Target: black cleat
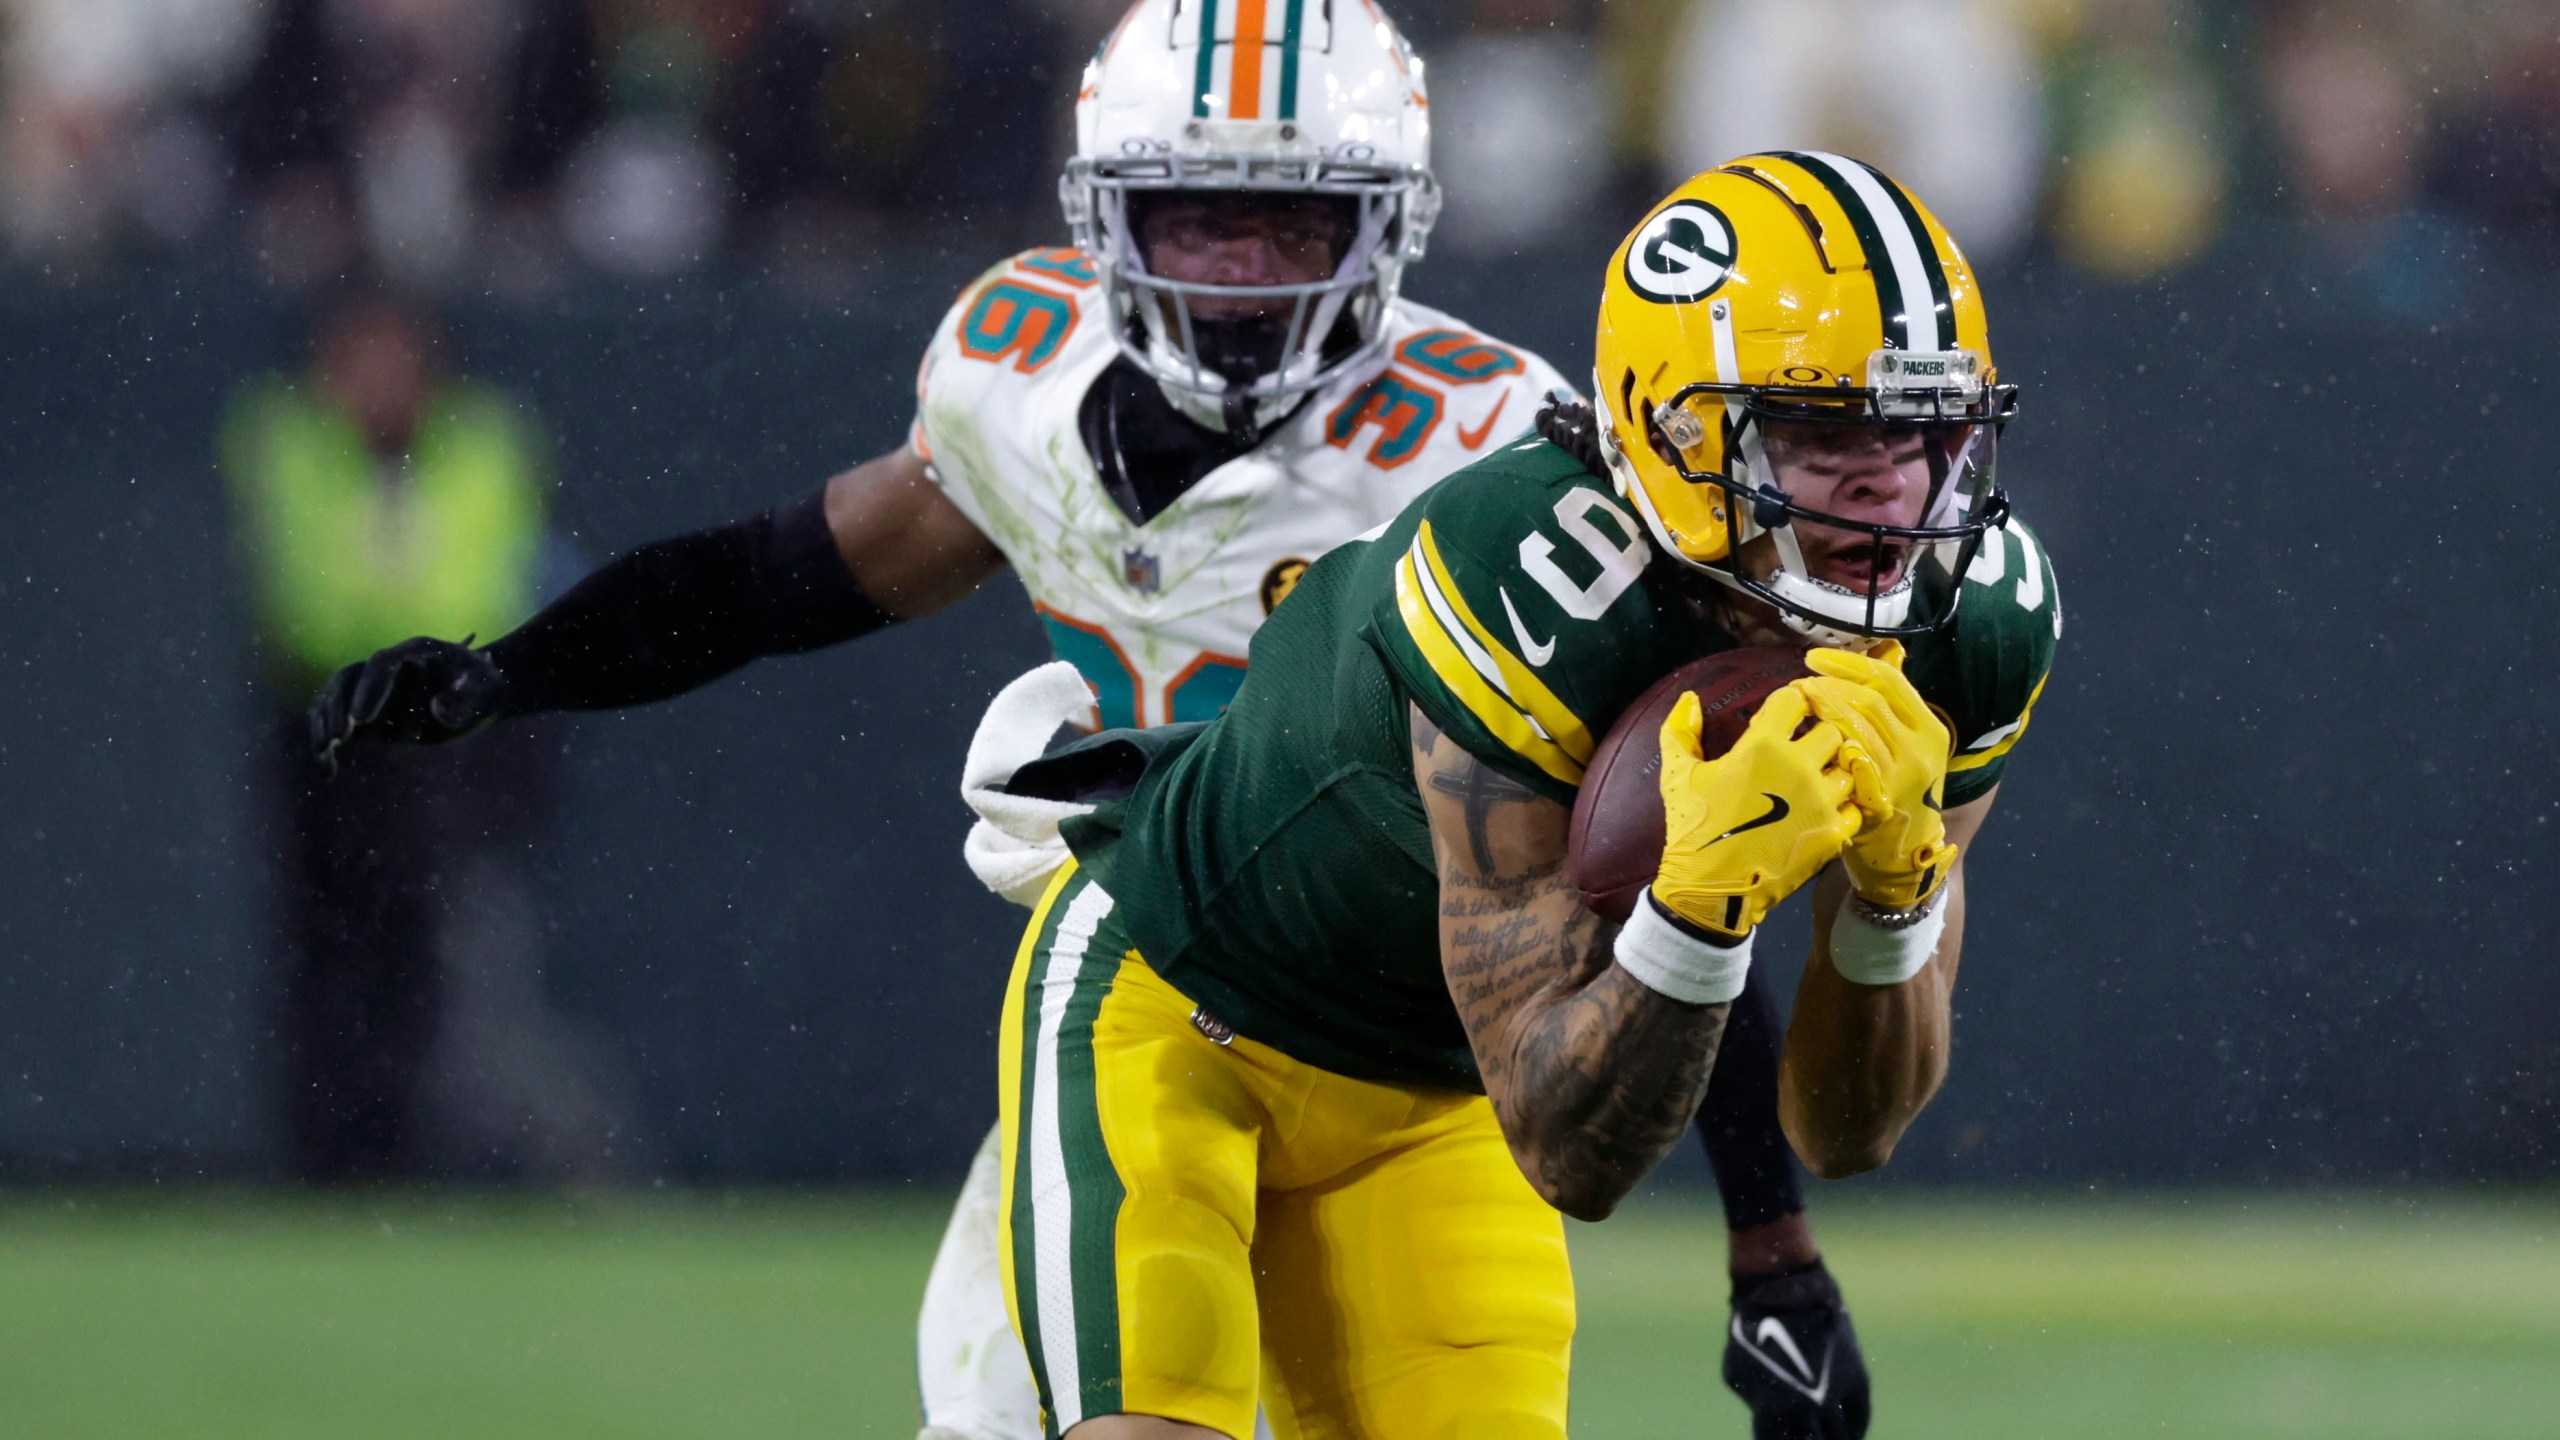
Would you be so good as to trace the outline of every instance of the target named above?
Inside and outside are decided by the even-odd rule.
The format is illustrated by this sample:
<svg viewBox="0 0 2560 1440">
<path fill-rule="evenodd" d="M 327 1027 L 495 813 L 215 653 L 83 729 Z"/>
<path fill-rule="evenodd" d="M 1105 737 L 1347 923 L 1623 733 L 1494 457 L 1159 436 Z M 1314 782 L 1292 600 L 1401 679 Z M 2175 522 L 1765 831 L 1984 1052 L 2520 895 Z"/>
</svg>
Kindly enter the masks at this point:
<svg viewBox="0 0 2560 1440">
<path fill-rule="evenodd" d="M 1862 1440 L 1870 1421 L 1870 1381 L 1840 1288 L 1819 1261 L 1798 1269 L 1737 1280 L 1722 1367 L 1724 1381 L 1752 1411 L 1754 1440 Z"/>
</svg>

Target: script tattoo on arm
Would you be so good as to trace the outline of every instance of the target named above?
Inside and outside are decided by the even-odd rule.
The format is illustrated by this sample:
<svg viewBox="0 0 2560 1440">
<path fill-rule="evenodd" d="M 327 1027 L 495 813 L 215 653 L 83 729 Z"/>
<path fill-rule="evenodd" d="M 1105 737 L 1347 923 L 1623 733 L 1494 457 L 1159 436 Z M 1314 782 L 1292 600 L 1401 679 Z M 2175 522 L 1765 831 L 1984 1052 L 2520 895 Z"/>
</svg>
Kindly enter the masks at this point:
<svg viewBox="0 0 2560 1440">
<path fill-rule="evenodd" d="M 1613 927 L 1583 904 L 1566 867 L 1569 810 L 1477 760 L 1414 709 L 1410 724 L 1416 778 L 1433 837 L 1439 872 L 1440 940 L 1445 978 L 1512 1151 L 1534 1188 L 1561 1211 L 1587 1221 L 1605 1217 L 1684 1135 L 1704 1094 L 1729 1007 L 1688 1005 L 1651 990 L 1612 962 Z"/>
</svg>

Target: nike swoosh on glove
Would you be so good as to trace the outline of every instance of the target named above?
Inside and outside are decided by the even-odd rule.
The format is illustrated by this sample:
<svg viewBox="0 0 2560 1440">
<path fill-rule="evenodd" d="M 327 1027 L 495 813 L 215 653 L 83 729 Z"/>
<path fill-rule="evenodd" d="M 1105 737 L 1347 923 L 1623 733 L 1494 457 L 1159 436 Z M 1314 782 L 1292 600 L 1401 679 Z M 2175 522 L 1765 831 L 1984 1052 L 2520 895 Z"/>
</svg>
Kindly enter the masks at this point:
<svg viewBox="0 0 2560 1440">
<path fill-rule="evenodd" d="M 1736 1283 L 1722 1367 L 1724 1381 L 1752 1411 L 1754 1440 L 1861 1440 L 1869 1426 L 1871 1407 L 1870 1381 L 1859 1344 L 1838 1285 L 1818 1260 L 1813 1265 Z"/>
<path fill-rule="evenodd" d="M 1666 909 L 1695 926 L 1731 937 L 1748 934 L 1764 915 L 1834 859 L 1862 821 L 1851 800 L 1852 778 L 1839 761 L 1844 744 L 1839 728 L 1813 718 L 1800 680 L 1771 694 L 1729 751 L 1710 760 L 1701 756 L 1701 704 L 1695 693 L 1683 694 L 1660 728 L 1660 784 L 1666 817 L 1664 853 L 1650 892 Z"/>
</svg>

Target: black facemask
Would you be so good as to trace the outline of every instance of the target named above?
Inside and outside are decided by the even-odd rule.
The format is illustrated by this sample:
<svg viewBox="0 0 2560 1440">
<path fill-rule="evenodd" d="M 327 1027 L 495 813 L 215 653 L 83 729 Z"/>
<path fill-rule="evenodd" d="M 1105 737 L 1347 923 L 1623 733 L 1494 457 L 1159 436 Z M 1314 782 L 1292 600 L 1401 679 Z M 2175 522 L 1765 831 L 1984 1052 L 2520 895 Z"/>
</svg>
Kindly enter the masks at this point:
<svg viewBox="0 0 2560 1440">
<path fill-rule="evenodd" d="M 1220 398 L 1221 427 L 1247 448 L 1258 442 L 1263 430 L 1259 405 L 1241 391 L 1260 377 L 1279 369 L 1283 361 L 1289 321 L 1285 316 L 1261 315 L 1215 319 L 1195 317 L 1191 326 L 1202 364 L 1235 388 Z M 1349 353 L 1360 341 L 1359 325 L 1351 314 L 1339 316 L 1320 353 L 1329 361 Z M 1133 317 L 1130 332 L 1143 343 L 1143 331 Z"/>
<path fill-rule="evenodd" d="M 1282 367 L 1289 326 L 1287 316 L 1279 313 L 1222 318 L 1192 317 L 1191 326 L 1200 358 L 1204 366 L 1239 389 Z"/>
<path fill-rule="evenodd" d="M 1282 367 L 1289 326 L 1286 317 L 1267 314 L 1224 318 L 1194 317 L 1191 325 L 1202 364 L 1234 387 L 1221 398 L 1221 419 L 1226 433 L 1245 446 L 1259 442 L 1260 430 L 1259 406 L 1242 391 L 1257 379 Z"/>
</svg>

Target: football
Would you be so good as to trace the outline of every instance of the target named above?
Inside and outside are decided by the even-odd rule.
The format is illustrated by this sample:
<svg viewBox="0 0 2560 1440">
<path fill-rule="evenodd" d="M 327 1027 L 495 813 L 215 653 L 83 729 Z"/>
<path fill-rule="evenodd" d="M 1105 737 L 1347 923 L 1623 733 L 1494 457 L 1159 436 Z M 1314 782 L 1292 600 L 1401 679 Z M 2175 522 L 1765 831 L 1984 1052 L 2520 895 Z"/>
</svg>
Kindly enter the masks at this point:
<svg viewBox="0 0 2560 1440">
<path fill-rule="evenodd" d="M 1731 748 L 1762 701 L 1790 681 L 1811 674 L 1798 648 L 1754 645 L 1724 652 L 1685 664 L 1653 685 L 1623 712 L 1594 754 L 1573 808 L 1568 839 L 1570 872 L 1587 905 L 1608 918 L 1622 923 L 1658 869 L 1664 842 L 1664 810 L 1659 787 L 1659 729 L 1682 693 L 1696 691 L 1702 706 L 1701 752 L 1712 758 Z"/>
</svg>

